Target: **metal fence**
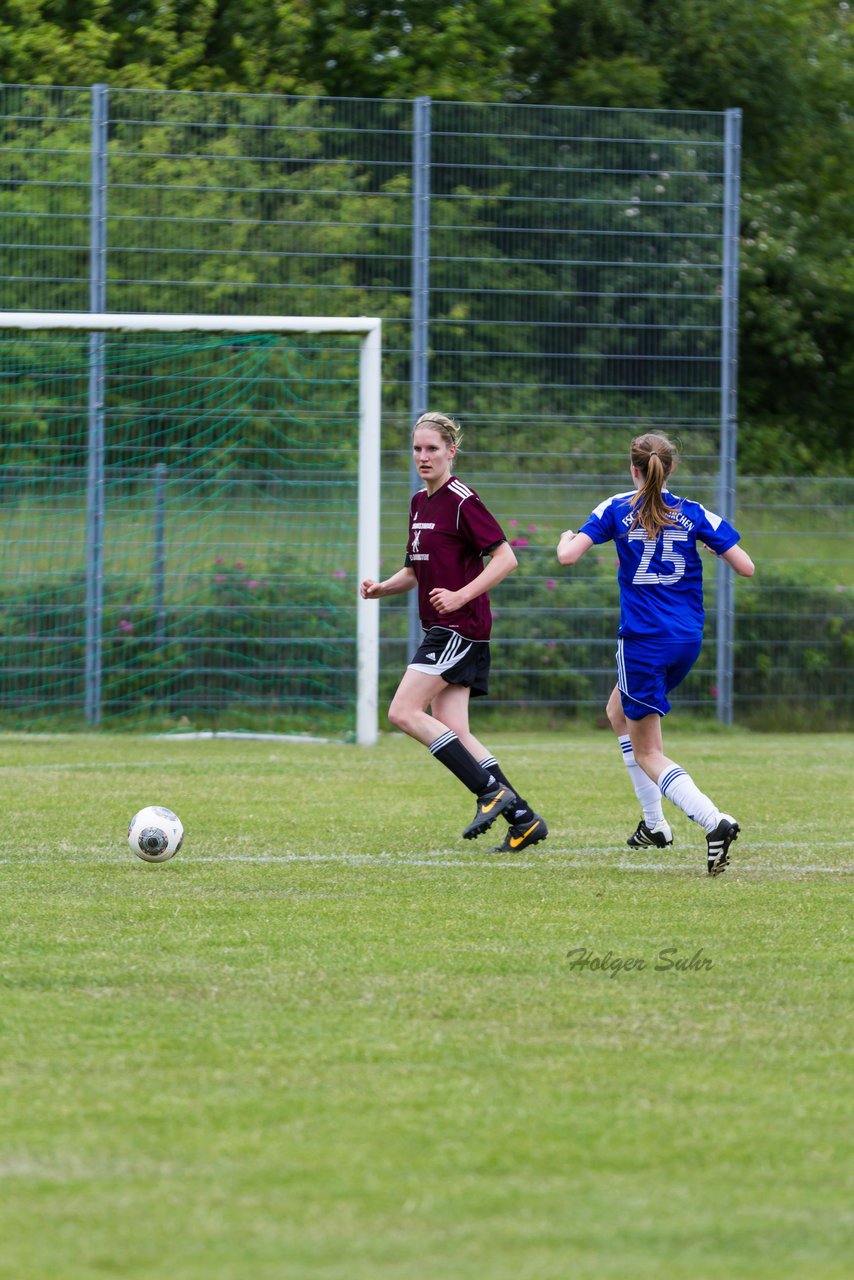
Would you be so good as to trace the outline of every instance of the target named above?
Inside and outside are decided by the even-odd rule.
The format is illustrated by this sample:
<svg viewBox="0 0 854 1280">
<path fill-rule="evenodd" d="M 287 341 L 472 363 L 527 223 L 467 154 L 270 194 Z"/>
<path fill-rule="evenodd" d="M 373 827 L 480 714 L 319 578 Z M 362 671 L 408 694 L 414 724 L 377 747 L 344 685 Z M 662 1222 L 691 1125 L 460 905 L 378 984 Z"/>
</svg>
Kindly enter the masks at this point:
<svg viewBox="0 0 854 1280">
<path fill-rule="evenodd" d="M 482 492 L 517 544 L 522 569 L 496 593 L 496 701 L 553 711 L 601 705 L 613 678 L 615 590 L 609 558 L 586 561 L 567 575 L 552 556 L 559 530 L 584 518 L 596 500 L 624 486 L 629 435 L 656 426 L 675 433 L 683 445 L 679 487 L 729 517 L 734 516 L 739 113 L 690 113 L 389 101 L 8 86 L 0 90 L 0 138 L 5 170 L 0 197 L 2 309 L 382 316 L 384 323 L 383 556 L 389 570 L 401 557 L 411 474 L 407 451 L 412 416 L 428 406 L 456 415 L 467 433 L 457 471 Z M 844 673 L 851 626 L 841 562 L 851 529 L 840 509 L 848 491 L 841 481 L 833 491 L 834 525 L 829 535 L 805 485 L 757 481 L 740 485 L 746 546 L 754 532 L 777 564 L 766 586 L 762 576 L 736 595 L 728 571 L 708 588 L 708 640 L 702 662 L 680 694 L 681 702 L 731 718 L 799 707 L 806 721 L 845 712 L 852 698 Z M 404 664 L 413 626 L 405 608 L 383 605 L 383 673 L 390 686 Z M 798 565 L 806 545 L 814 552 L 811 573 Z"/>
</svg>

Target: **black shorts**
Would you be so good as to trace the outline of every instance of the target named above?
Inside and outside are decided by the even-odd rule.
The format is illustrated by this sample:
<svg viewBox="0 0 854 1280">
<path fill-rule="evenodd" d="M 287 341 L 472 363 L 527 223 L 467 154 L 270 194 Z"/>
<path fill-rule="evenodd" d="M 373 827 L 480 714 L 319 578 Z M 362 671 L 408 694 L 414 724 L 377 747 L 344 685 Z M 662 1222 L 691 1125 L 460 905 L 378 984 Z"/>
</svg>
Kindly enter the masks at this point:
<svg viewBox="0 0 854 1280">
<path fill-rule="evenodd" d="M 447 628 L 434 626 L 425 632 L 423 640 L 408 667 L 428 675 L 440 675 L 446 683 L 470 687 L 472 697 L 486 696 L 488 689 L 490 662 L 489 641 L 470 640 Z"/>
</svg>

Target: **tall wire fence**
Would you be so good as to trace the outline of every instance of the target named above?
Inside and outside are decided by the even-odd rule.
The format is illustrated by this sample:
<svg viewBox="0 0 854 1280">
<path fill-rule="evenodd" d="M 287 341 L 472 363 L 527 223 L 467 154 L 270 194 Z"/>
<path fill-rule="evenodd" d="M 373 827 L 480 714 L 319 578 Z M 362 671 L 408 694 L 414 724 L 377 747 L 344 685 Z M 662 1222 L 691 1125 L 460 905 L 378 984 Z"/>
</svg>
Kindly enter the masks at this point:
<svg viewBox="0 0 854 1280">
<path fill-rule="evenodd" d="M 601 498 L 625 487 L 629 437 L 640 429 L 666 429 L 680 440 L 683 458 L 676 487 L 735 520 L 761 571 L 748 585 L 709 565 L 707 642 L 701 662 L 678 696 L 683 705 L 757 722 L 837 723 L 851 713 L 851 483 L 734 477 L 738 113 L 693 113 L 158 92 L 88 88 L 8 87 L 0 88 L 0 137 L 5 173 L 0 189 L 2 309 L 382 316 L 384 324 L 383 571 L 401 562 L 410 489 L 409 432 L 414 415 L 428 407 L 452 413 L 466 430 L 458 472 L 481 492 L 516 546 L 521 569 L 496 592 L 495 702 L 555 714 L 600 708 L 612 683 L 616 601 L 612 556 L 588 557 L 570 573 L 559 568 L 553 553 L 561 529 L 578 525 Z M 383 604 L 382 678 L 389 689 L 406 661 L 414 626 L 404 602 Z M 240 718 L 234 680 L 225 679 L 209 713 Z M 2 500 L 9 535 L 17 490 L 7 483 Z M 12 555 L 4 591 L 21 590 Z M 79 642 L 71 637 L 65 661 L 78 661 Z M 193 717 L 190 703 L 171 710 Z"/>
</svg>

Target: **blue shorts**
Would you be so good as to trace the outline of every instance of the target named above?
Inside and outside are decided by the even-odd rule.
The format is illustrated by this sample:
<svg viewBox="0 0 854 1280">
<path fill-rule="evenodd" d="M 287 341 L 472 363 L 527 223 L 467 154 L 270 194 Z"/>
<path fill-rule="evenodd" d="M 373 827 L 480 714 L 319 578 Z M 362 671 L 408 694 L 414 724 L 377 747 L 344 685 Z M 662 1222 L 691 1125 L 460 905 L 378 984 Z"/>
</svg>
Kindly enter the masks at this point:
<svg viewBox="0 0 854 1280">
<path fill-rule="evenodd" d="M 647 638 L 619 637 L 617 643 L 617 682 L 621 695 L 624 714 L 631 720 L 639 720 L 650 714 L 666 715 L 672 707 L 665 695 L 685 679 L 699 656 L 702 644 L 700 639 L 672 640 L 662 637 Z"/>
</svg>

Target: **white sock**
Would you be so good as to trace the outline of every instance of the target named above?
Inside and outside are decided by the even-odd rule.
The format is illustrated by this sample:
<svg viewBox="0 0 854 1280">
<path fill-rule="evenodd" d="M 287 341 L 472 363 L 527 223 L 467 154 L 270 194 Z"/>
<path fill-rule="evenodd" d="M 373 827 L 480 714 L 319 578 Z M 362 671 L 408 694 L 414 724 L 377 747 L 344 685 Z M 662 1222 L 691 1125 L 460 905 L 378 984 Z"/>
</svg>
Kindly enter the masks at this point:
<svg viewBox="0 0 854 1280">
<path fill-rule="evenodd" d="M 720 820 L 720 813 L 709 797 L 699 790 L 689 775 L 679 765 L 672 765 L 662 771 L 658 779 L 658 786 L 662 794 L 684 812 L 690 818 L 703 827 L 707 834 L 714 830 Z"/>
<path fill-rule="evenodd" d="M 636 794 L 643 810 L 643 819 L 647 826 L 651 827 L 664 819 L 660 787 L 637 765 L 634 755 L 629 735 L 620 735 L 619 739 L 624 761 Z"/>
</svg>

